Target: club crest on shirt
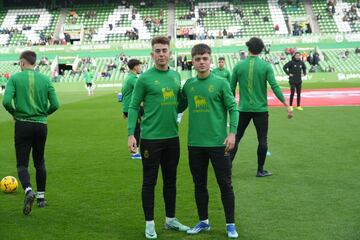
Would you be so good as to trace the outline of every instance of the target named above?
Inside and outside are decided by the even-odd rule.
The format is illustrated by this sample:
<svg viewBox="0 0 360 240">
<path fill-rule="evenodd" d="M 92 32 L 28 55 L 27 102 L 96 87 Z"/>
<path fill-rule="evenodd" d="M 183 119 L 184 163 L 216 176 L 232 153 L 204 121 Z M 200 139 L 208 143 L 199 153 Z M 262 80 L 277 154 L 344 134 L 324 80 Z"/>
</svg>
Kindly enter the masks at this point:
<svg viewBox="0 0 360 240">
<path fill-rule="evenodd" d="M 160 81 L 159 80 L 155 80 L 154 83 L 154 85 L 159 85 L 160 83 Z"/>
<path fill-rule="evenodd" d="M 193 88 L 192 86 L 190 89 L 190 92 L 194 92 L 195 90 L 194 86 Z"/>
<path fill-rule="evenodd" d="M 145 150 L 143 154 L 144 156 L 144 158 L 149 158 L 149 154 L 150 155 L 148 150 Z"/>
<path fill-rule="evenodd" d="M 212 93 L 213 91 L 214 93 L 215 88 L 211 83 L 208 87 L 208 92 Z"/>
</svg>

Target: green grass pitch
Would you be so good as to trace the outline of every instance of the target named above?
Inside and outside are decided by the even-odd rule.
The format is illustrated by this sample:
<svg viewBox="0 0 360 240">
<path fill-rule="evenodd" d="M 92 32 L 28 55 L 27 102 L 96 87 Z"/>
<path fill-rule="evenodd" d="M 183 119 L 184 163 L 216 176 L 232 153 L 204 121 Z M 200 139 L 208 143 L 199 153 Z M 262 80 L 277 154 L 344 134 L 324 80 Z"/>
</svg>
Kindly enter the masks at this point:
<svg viewBox="0 0 360 240">
<path fill-rule="evenodd" d="M 251 124 L 246 132 L 233 166 L 233 184 L 236 197 L 236 223 L 241 240 L 360 240 L 360 129 L 359 125 L 360 113 L 359 107 L 305 107 L 304 112 L 295 112 L 295 118 L 289 121 L 283 108 L 270 108 L 269 150 L 272 154 L 267 160 L 266 168 L 274 173 L 272 177 L 261 179 L 255 178 L 257 145 L 255 129 Z M 37 239 L 85 239 L 144 239 L 144 222 L 141 204 L 141 161 L 131 160 L 127 148 L 126 121 L 121 117 L 120 106 L 114 91 L 98 91 L 94 97 L 87 97 L 84 88 L 77 91 L 67 91 L 64 87 L 59 90 L 59 98 L 62 105 L 58 112 L 49 118 L 49 131 L 46 152 L 46 162 L 48 177 L 46 196 L 49 205 L 45 208 L 40 210 L 35 206 L 30 216 L 24 216 L 22 212 L 23 190 L 19 189 L 15 194 L 0 193 L 0 240 Z M 227 239 L 225 232 L 225 221 L 219 191 L 213 173 L 212 167 L 209 167 L 209 191 L 210 195 L 209 214 L 212 231 L 189 237 L 185 234 L 164 229 L 164 207 L 162 197 L 162 182 L 160 172 L 156 193 L 155 219 L 158 239 Z M 187 161 L 186 135 L 187 131 L 187 116 L 186 113 L 180 126 L 181 157 L 178 169 L 177 196 L 177 217 L 185 224 L 192 226 L 198 221 L 193 192 L 193 185 Z M 15 155 L 13 144 L 13 121 L 1 106 L 0 111 L 0 177 L 11 175 L 17 177 Z M 32 163 L 30 163 L 32 182 L 35 186 L 35 177 Z"/>
</svg>

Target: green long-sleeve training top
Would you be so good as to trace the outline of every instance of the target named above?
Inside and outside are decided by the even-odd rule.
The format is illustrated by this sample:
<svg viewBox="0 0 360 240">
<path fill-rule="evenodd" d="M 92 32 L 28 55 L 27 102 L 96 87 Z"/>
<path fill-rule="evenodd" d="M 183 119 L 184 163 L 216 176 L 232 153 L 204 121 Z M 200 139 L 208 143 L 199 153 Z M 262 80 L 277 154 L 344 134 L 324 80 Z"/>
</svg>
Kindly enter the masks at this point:
<svg viewBox="0 0 360 240">
<path fill-rule="evenodd" d="M 157 69 L 154 67 L 148 70 L 140 76 L 136 82 L 128 111 L 128 135 L 134 135 L 135 128 L 139 109 L 141 102 L 143 102 L 144 112 L 143 119 L 141 125 L 141 138 L 151 140 L 178 137 L 178 126 L 176 121 L 177 115 L 178 96 L 180 93 L 181 79 L 179 73 L 170 69 L 163 71 Z"/>
<path fill-rule="evenodd" d="M 231 89 L 235 96 L 236 85 L 239 84 L 240 99 L 239 106 L 239 112 L 264 112 L 268 111 L 267 88 L 267 84 L 268 82 L 277 98 L 283 103 L 286 101 L 281 90 L 275 79 L 273 70 L 271 65 L 267 62 L 263 60 L 256 56 L 249 56 L 248 58 L 240 62 L 234 67 L 231 82 Z"/>
<path fill-rule="evenodd" d="M 21 72 L 17 73 L 10 77 L 6 87 L 3 101 L 3 105 L 5 108 L 16 120 L 23 121 L 37 122 L 47 124 L 47 116 L 53 113 L 59 108 L 59 104 L 55 90 L 51 82 L 50 78 L 42 74 L 31 69 L 26 69 Z"/>
<path fill-rule="evenodd" d="M 229 70 L 225 68 L 221 69 L 219 67 L 214 69 L 211 72 L 219 76 L 225 78 L 230 84 L 231 78 L 231 74 Z"/>
<path fill-rule="evenodd" d="M 179 107 L 179 112 L 182 112 L 187 106 L 189 113 L 188 144 L 189 146 L 210 147 L 219 147 L 224 146 L 224 141 L 227 136 L 227 112 L 229 112 L 230 118 L 230 132 L 235 134 L 237 129 L 239 114 L 236 108 L 236 102 L 231 90 L 228 82 L 224 79 L 212 73 L 208 77 L 203 79 L 197 77 L 188 79 L 181 92 Z"/>
<path fill-rule="evenodd" d="M 132 72 L 129 72 L 123 86 L 122 91 L 122 112 L 128 112 L 128 109 L 131 101 L 132 95 L 134 88 L 136 82 L 138 78 L 136 74 Z"/>
</svg>

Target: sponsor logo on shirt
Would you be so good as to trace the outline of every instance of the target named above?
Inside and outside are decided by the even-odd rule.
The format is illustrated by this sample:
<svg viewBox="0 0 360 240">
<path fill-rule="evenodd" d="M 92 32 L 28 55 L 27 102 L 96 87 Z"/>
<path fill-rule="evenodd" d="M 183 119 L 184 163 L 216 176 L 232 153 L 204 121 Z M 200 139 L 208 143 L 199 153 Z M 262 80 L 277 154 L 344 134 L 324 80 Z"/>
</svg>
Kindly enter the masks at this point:
<svg viewBox="0 0 360 240">
<path fill-rule="evenodd" d="M 169 88 L 162 88 L 162 94 L 165 102 L 166 101 L 170 99 L 175 97 L 173 90 Z"/>
<path fill-rule="evenodd" d="M 168 87 L 164 88 L 162 88 L 163 102 L 162 101 L 161 105 L 175 105 L 177 104 L 177 100 L 175 94 L 174 95 L 174 90 Z"/>
<path fill-rule="evenodd" d="M 199 95 L 195 95 L 194 98 L 195 107 L 194 112 L 209 112 L 208 107 L 207 109 L 207 105 L 206 98 L 204 97 Z"/>
</svg>

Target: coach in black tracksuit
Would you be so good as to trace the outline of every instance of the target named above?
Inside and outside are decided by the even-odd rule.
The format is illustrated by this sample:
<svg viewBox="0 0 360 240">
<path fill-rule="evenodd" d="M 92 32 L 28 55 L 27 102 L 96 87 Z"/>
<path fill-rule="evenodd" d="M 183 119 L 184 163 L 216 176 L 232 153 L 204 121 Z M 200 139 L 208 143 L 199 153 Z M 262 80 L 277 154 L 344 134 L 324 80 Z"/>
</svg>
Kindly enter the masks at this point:
<svg viewBox="0 0 360 240">
<path fill-rule="evenodd" d="M 302 74 L 302 72 L 305 77 L 306 73 L 306 68 L 305 64 L 301 60 L 301 55 L 299 52 L 295 52 L 295 53 L 291 61 L 290 61 L 284 65 L 283 69 L 286 74 L 289 75 L 289 82 L 291 90 L 290 99 L 290 104 L 288 104 L 292 107 L 293 100 L 295 91 L 296 89 L 297 97 L 297 110 L 303 110 L 300 104 L 301 94 Z"/>
</svg>

